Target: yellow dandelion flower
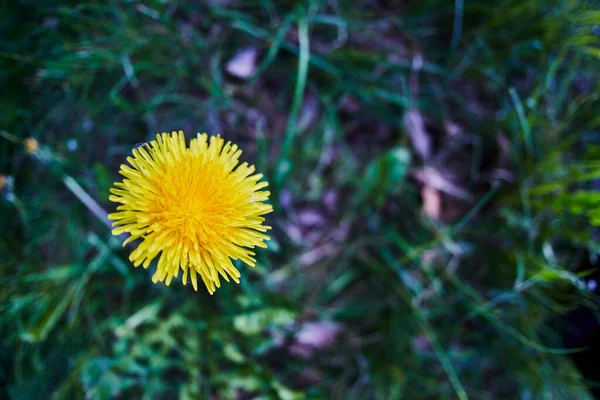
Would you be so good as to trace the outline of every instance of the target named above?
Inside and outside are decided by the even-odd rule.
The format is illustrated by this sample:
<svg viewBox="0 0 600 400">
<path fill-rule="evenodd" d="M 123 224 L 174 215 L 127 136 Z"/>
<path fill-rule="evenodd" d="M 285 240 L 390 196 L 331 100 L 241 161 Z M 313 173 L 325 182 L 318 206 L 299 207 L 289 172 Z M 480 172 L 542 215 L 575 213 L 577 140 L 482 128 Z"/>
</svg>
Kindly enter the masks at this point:
<svg viewBox="0 0 600 400">
<path fill-rule="evenodd" d="M 7 177 L 3 175 L 0 174 L 0 191 L 2 191 L 7 184 Z"/>
<path fill-rule="evenodd" d="M 173 277 L 178 277 L 179 271 L 183 270 L 182 283 L 186 285 L 189 273 L 193 287 L 197 291 L 197 273 L 201 277 L 211 295 L 220 285 L 219 274 L 227 281 L 231 278 L 238 284 L 240 274 L 231 261 L 238 259 L 251 266 L 255 265 L 253 247 L 266 247 L 264 241 L 271 239 L 263 233 L 271 228 L 263 225 L 264 219 L 261 215 L 271 212 L 272 206 L 264 203 L 271 192 L 260 190 L 268 186 L 267 182 L 259 182 L 263 175 L 254 173 L 256 169 L 245 162 L 239 165 L 239 158 L 242 152 L 237 145 L 225 141 L 217 135 L 209 138 L 207 134 L 199 134 L 186 146 L 184 134 L 180 131 L 170 134 L 164 133 L 148 144 L 133 150 L 133 157 L 126 158 L 131 166 L 121 165 L 120 172 L 125 178 L 111 189 L 110 201 L 122 204 L 108 218 L 114 221 L 113 235 L 130 234 L 124 245 L 138 238 L 142 239 L 129 258 L 136 267 L 140 265 L 147 269 L 153 259 L 159 256 L 157 269 L 152 278 L 154 283 L 164 282 L 169 286 Z"/>
<path fill-rule="evenodd" d="M 32 137 L 29 137 L 24 140 L 24 144 L 25 150 L 28 154 L 33 154 L 37 152 L 39 148 L 39 144 L 36 139 Z"/>
</svg>

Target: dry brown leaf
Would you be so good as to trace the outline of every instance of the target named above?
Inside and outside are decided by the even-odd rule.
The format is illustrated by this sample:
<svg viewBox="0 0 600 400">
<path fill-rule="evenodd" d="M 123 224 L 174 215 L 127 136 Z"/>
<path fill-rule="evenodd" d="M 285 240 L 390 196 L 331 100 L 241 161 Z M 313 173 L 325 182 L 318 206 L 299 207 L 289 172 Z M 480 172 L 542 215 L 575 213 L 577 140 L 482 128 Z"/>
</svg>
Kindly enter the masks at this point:
<svg viewBox="0 0 600 400">
<path fill-rule="evenodd" d="M 298 224 L 302 227 L 308 227 L 321 226 L 325 225 L 326 220 L 323 214 L 320 210 L 312 208 L 307 208 L 298 212 L 297 216 L 297 220 Z"/>
<path fill-rule="evenodd" d="M 257 50 L 253 48 L 248 48 L 240 51 L 235 54 L 226 64 L 225 68 L 228 73 L 238 78 L 245 79 L 251 76 L 254 72 L 256 68 Z"/>
<path fill-rule="evenodd" d="M 420 112 L 416 110 L 411 110 L 405 114 L 404 123 L 409 133 L 411 141 L 416 152 L 421 158 L 422 160 L 426 160 L 430 158 L 432 149 L 432 143 L 430 135 L 427 133 L 424 120 Z"/>
<path fill-rule="evenodd" d="M 454 183 L 446 176 L 437 169 L 430 166 L 428 166 L 414 171 L 413 176 L 418 180 L 427 186 L 458 198 L 468 200 L 470 197 L 466 190 L 465 190 Z"/>
<path fill-rule="evenodd" d="M 442 199 L 439 191 L 429 186 L 425 185 L 421 190 L 421 195 L 423 203 L 422 207 L 425 214 L 431 218 L 439 221 L 441 215 Z"/>
<path fill-rule="evenodd" d="M 307 358 L 311 356 L 315 350 L 323 349 L 334 343 L 341 331 L 341 326 L 337 323 L 330 321 L 322 320 L 324 321 L 308 322 L 303 325 L 296 335 L 294 343 L 289 348 L 290 353 L 296 357 Z"/>
</svg>

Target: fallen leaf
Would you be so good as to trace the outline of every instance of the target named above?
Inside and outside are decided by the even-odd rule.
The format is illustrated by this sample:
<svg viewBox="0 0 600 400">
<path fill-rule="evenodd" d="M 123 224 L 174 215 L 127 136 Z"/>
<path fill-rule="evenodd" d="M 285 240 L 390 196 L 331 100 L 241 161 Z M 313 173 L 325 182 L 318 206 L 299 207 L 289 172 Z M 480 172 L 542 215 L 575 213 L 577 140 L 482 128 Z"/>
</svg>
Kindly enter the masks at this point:
<svg viewBox="0 0 600 400">
<path fill-rule="evenodd" d="M 414 178 L 426 185 L 445 193 L 461 199 L 468 200 L 470 197 L 467 191 L 454 183 L 446 176 L 437 169 L 429 166 L 414 171 L 413 174 Z"/>
<path fill-rule="evenodd" d="M 326 220 L 322 213 L 315 209 L 309 208 L 302 210 L 298 213 L 297 218 L 298 224 L 303 227 L 307 227 L 322 226 L 325 224 Z"/>
<path fill-rule="evenodd" d="M 421 190 L 421 195 L 423 203 L 422 207 L 425 214 L 431 218 L 436 220 L 440 220 L 442 201 L 441 196 L 439 191 L 429 186 L 425 185 Z"/>
<path fill-rule="evenodd" d="M 341 330 L 341 326 L 333 321 L 318 321 L 316 322 L 308 322 L 303 325 L 296 335 L 294 342 L 288 349 L 293 356 L 303 358 L 305 359 L 310 357 L 315 350 L 322 349 L 332 344 L 337 338 Z"/>
<path fill-rule="evenodd" d="M 235 54 L 226 64 L 225 68 L 228 73 L 238 78 L 245 79 L 251 76 L 254 72 L 256 68 L 257 50 L 253 48 L 248 48 L 240 51 Z"/>
<path fill-rule="evenodd" d="M 431 139 L 430 135 L 426 132 L 425 123 L 421 113 L 416 110 L 411 110 L 405 114 L 404 123 L 409 133 L 411 141 L 415 150 L 422 160 L 426 160 L 430 158 L 432 147 Z"/>
<path fill-rule="evenodd" d="M 302 254 L 298 259 L 298 264 L 304 266 L 311 265 L 335 253 L 339 249 L 331 244 L 325 244 L 324 246 L 318 247 L 307 252 Z"/>
<path fill-rule="evenodd" d="M 309 322 L 304 324 L 300 330 L 296 335 L 296 343 L 316 349 L 320 349 L 326 347 L 334 342 L 341 330 L 340 325 L 332 321 L 326 321 Z"/>
</svg>

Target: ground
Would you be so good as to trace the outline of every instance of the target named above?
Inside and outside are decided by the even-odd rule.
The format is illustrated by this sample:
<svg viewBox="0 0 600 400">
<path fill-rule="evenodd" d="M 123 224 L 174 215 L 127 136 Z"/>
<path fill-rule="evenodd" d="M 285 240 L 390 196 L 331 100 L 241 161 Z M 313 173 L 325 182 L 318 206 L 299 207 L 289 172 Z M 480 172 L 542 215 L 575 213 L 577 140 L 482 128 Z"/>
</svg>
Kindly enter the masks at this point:
<svg viewBox="0 0 600 400">
<path fill-rule="evenodd" d="M 598 1 L 501 0 L 497 2 L 443 1 L 250 1 L 235 0 L 118 2 L 50 0 L 0 5 L 0 29 L 0 292 L 0 390 L 9 398 L 279 399 L 588 398 L 588 383 L 567 356 L 587 340 L 565 341 L 565 331 L 587 332 L 571 311 L 596 309 L 595 281 L 590 274 L 598 248 L 594 228 L 600 224 L 600 197 L 595 191 L 600 174 L 599 94 L 600 18 Z M 131 149 L 160 133 L 183 130 L 188 140 L 198 132 L 217 133 L 244 149 L 243 157 L 269 180 L 274 211 L 266 220 L 273 228 L 268 249 L 258 251 L 256 268 L 240 265 L 242 284 L 225 284 L 213 296 L 175 281 L 169 286 L 151 284 L 152 270 L 136 269 L 106 223 L 106 213 L 115 211 L 108 193 Z"/>
</svg>

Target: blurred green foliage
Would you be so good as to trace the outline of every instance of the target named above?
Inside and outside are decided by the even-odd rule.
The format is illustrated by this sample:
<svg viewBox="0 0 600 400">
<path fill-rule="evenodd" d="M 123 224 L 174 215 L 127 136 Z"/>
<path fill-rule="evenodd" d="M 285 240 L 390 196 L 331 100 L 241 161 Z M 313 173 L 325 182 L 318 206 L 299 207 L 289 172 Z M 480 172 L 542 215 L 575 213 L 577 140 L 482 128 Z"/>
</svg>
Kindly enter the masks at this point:
<svg viewBox="0 0 600 400">
<path fill-rule="evenodd" d="M 599 2 L 582 0 L 503 0 L 496 2 L 295 1 L 121 1 L 17 0 L 0 4 L 0 173 L 14 180 L 0 191 L 0 397 L 13 399 L 86 398 L 277 399 L 588 398 L 587 386 L 566 356 L 555 320 L 578 305 L 596 306 L 597 298 L 581 286 L 578 264 L 586 253 L 598 253 L 592 230 L 600 224 L 600 197 L 592 185 L 600 176 Z M 242 267 L 242 284 L 223 286 L 213 297 L 175 283 L 170 287 L 151 284 L 150 271 L 134 268 L 90 200 L 111 211 L 106 194 L 131 148 L 160 132 L 178 130 L 218 133 L 245 149 L 244 157 L 270 178 L 275 212 L 268 217 L 274 236 L 255 269 Z M 299 346 L 299 333 L 307 321 L 333 321 L 342 328 L 332 343 L 313 349 Z M 227 72 L 227 64 L 243 49 L 255 49 L 258 58 L 248 77 L 238 79 Z M 26 155 L 21 140 L 34 136 L 42 146 L 35 155 Z M 406 124 L 407 112 L 423 117 L 422 124 Z"/>
</svg>

